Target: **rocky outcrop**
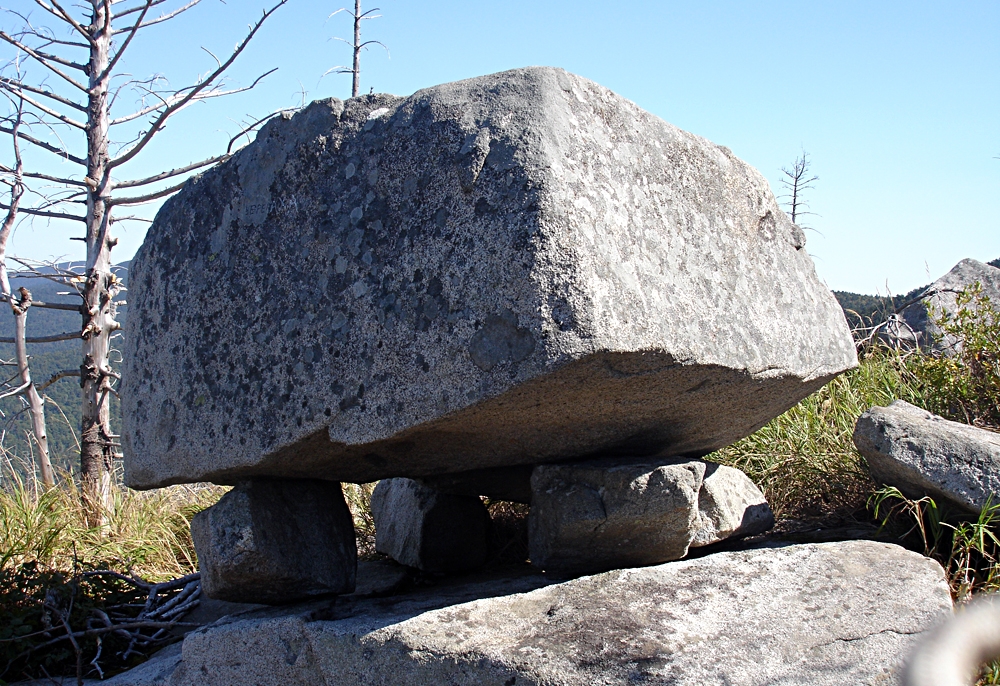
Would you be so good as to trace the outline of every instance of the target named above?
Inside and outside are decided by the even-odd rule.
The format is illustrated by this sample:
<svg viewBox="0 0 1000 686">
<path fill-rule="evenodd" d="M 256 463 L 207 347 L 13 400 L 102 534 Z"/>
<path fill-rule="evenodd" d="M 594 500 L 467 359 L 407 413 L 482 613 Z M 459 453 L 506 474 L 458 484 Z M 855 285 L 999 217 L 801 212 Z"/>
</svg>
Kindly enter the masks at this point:
<svg viewBox="0 0 1000 686">
<path fill-rule="evenodd" d="M 191 532 L 200 565 L 202 590 L 209 598 L 242 603 L 283 603 L 321 595 L 349 593 L 355 589 L 357 553 L 353 521 L 339 483 L 310 480 L 255 479 L 239 484 L 214 505 L 196 515 L 192 521 Z"/>
<path fill-rule="evenodd" d="M 954 315 L 957 309 L 956 300 L 959 293 L 976 282 L 981 284 L 983 294 L 988 296 L 994 304 L 1000 303 L 1000 269 L 973 259 L 963 259 L 950 271 L 925 289 L 918 299 L 903 310 L 901 314 L 905 327 L 896 321 L 896 331 L 901 341 L 908 342 L 916 334 L 922 346 L 931 346 L 936 339 L 936 347 L 946 352 L 952 351 L 958 342 L 943 333 L 933 319 L 944 313 Z M 932 310 L 936 315 L 931 316 Z"/>
<path fill-rule="evenodd" d="M 773 516 L 761 492 L 741 471 L 695 459 L 648 459 L 601 460 L 536 467 L 531 479 L 532 496 L 529 520 L 529 546 L 531 562 L 549 572 L 569 576 L 611 569 L 659 563 L 684 557 L 692 545 L 704 546 L 732 536 L 742 536 L 763 532 L 774 524 Z"/>
<path fill-rule="evenodd" d="M 372 493 L 371 511 L 376 531 L 375 547 L 377 551 L 388 555 L 399 563 L 428 572 L 455 572 L 471 570 L 481 566 L 487 561 L 490 518 L 485 506 L 479 496 L 445 494 L 410 479 L 394 478 L 380 481 Z"/>
<path fill-rule="evenodd" d="M 179 653 L 143 666 L 145 682 L 124 673 L 106 682 L 109 686 L 294 685 L 551 684 L 578 686 L 653 683 L 697 686 L 716 685 L 806 684 L 822 686 L 893 683 L 901 661 L 922 632 L 951 610 L 952 602 L 942 569 L 936 562 L 893 545 L 863 541 L 733 551 L 649 568 L 616 571 L 550 586 L 537 576 L 430 589 L 404 596 L 251 613 L 188 634 Z"/>
<path fill-rule="evenodd" d="M 873 407 L 861 415 L 856 424 L 853 436 L 854 443 L 867 461 L 873 478 L 882 483 L 896 487 L 907 496 L 917 498 L 927 495 L 961 509 L 978 513 L 987 502 L 1000 503 L 1000 434 L 968 425 L 950 421 L 897 399 L 887 407 Z"/>
<path fill-rule="evenodd" d="M 778 206 L 764 178 L 727 149 L 673 127 L 599 85 L 557 69 L 529 68 L 438 86 L 404 98 L 382 95 L 319 102 L 264 126 L 256 141 L 164 203 L 132 265 L 122 381 L 126 481 L 139 489 L 202 479 L 226 484 L 259 475 L 364 482 L 392 476 L 416 477 L 559 461 L 587 455 L 706 454 L 750 433 L 856 363 L 853 343 L 838 302 L 816 275 L 801 232 Z"/>
</svg>

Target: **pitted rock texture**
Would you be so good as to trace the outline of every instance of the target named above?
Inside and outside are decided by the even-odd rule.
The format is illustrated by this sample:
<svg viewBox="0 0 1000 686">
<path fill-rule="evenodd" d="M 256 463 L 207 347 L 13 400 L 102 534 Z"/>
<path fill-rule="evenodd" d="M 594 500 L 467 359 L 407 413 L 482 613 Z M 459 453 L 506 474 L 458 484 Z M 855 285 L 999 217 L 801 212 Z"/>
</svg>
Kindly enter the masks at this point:
<svg viewBox="0 0 1000 686">
<path fill-rule="evenodd" d="M 801 232 L 779 208 L 764 178 L 727 149 L 676 128 L 595 83 L 554 68 L 526 68 L 430 88 L 405 98 L 382 95 L 316 102 L 292 116 L 271 121 L 235 158 L 204 174 L 163 205 L 132 265 L 123 373 L 123 445 L 128 485 L 145 488 L 187 481 L 233 482 L 254 474 L 360 482 L 548 462 L 594 454 L 705 454 L 750 433 L 856 362 L 851 336 L 837 301 L 816 275 Z"/>
<path fill-rule="evenodd" d="M 893 545 L 864 540 L 729 552 L 641 569 L 621 570 L 530 590 L 530 581 L 484 584 L 462 593 L 441 589 L 359 603 L 255 613 L 188 634 L 179 654 L 137 670 L 147 681 L 131 680 L 129 672 L 112 678 L 108 686 L 198 686 L 393 685 L 456 684 L 558 686 L 669 684 L 680 686 L 851 686 L 895 683 L 902 659 L 923 632 L 952 610 L 952 600 L 939 563 Z"/>
<path fill-rule="evenodd" d="M 957 340 L 943 332 L 934 320 L 945 313 L 955 316 L 957 309 L 957 295 L 972 284 L 979 283 L 983 293 L 995 304 L 1000 302 L 1000 269 L 973 259 L 962 259 L 947 273 L 928 287 L 919 300 L 906 307 L 900 315 L 906 326 L 901 326 L 897 321 L 890 335 L 894 333 L 905 343 L 916 337 L 923 347 L 933 346 L 945 352 L 952 352 L 958 344 Z"/>
<path fill-rule="evenodd" d="M 217 503 L 196 515 L 192 521 L 191 532 L 200 565 L 202 590 L 208 598 L 243 603 L 283 603 L 322 595 L 350 593 L 356 588 L 357 553 L 353 519 L 346 503 L 339 483 L 310 480 L 282 479 L 254 479 L 239 484 Z"/>
<path fill-rule="evenodd" d="M 1000 433 L 948 420 L 898 399 L 886 407 L 872 407 L 861 415 L 856 423 L 853 440 L 860 453 L 866 458 L 871 474 L 876 481 L 896 487 L 907 496 L 917 498 L 927 495 L 959 509 L 979 513 L 986 504 L 1000 502 Z"/>
<path fill-rule="evenodd" d="M 549 572 L 569 576 L 664 562 L 684 558 L 691 546 L 704 546 L 730 538 L 760 533 L 772 527 L 775 520 L 761 491 L 739 470 L 697 459 L 669 459 L 595 460 L 587 462 L 536 466 L 531 477 L 532 494 L 528 528 L 531 563 Z"/>
<path fill-rule="evenodd" d="M 375 551 L 388 555 L 399 563 L 428 572 L 458 572 L 477 568 L 486 563 L 491 520 L 485 505 L 478 496 L 445 494 L 408 478 L 381 479 L 371 495 L 371 511 L 376 531 Z"/>
</svg>

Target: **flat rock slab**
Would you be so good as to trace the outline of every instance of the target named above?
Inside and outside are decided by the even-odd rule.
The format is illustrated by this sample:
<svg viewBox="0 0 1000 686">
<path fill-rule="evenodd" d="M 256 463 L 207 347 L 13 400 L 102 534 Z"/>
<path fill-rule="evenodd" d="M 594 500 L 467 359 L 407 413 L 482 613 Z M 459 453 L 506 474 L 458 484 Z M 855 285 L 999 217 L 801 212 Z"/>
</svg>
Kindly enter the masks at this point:
<svg viewBox="0 0 1000 686">
<path fill-rule="evenodd" d="M 538 588 L 537 576 L 349 604 L 271 611 L 202 629 L 187 636 L 180 654 L 143 667 L 146 681 L 131 680 L 130 672 L 107 681 L 112 686 L 276 685 L 417 684 L 550 685 L 632 684 L 761 686 L 890 684 L 914 640 L 953 607 L 942 568 L 935 562 L 894 545 L 863 541 L 733 551 L 654 567 L 616 571 Z"/>
<path fill-rule="evenodd" d="M 729 150 L 672 126 L 593 82 L 554 68 L 526 68 L 430 88 L 406 98 L 383 95 L 322 101 L 271 122 L 234 158 L 193 180 L 161 208 L 131 266 L 123 371 L 125 481 L 140 489 L 203 479 L 225 483 L 257 475 L 363 482 L 549 462 L 597 454 L 707 454 L 752 432 L 857 362 L 843 310 L 815 272 L 801 232 L 780 209 L 763 177 Z"/>
<path fill-rule="evenodd" d="M 950 421 L 898 399 L 886 407 L 873 407 L 858 417 L 853 436 L 854 443 L 867 461 L 873 478 L 882 483 L 896 487 L 907 496 L 917 498 L 928 495 L 962 509 L 977 513 L 989 502 L 1000 503 L 1000 434 L 957 422 Z"/>
</svg>

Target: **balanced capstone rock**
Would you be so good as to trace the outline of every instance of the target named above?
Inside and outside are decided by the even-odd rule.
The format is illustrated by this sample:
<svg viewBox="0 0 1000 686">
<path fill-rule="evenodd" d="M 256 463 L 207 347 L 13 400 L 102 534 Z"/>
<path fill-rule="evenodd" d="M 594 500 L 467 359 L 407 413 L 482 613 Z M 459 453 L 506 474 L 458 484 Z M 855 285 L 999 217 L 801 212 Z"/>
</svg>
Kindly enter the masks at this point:
<svg viewBox="0 0 1000 686">
<path fill-rule="evenodd" d="M 763 177 L 729 150 L 672 126 L 593 82 L 554 68 L 529 68 L 438 86 L 404 98 L 382 95 L 316 102 L 292 116 L 275 118 L 235 157 L 191 181 L 160 210 L 131 266 L 123 370 L 123 444 L 127 484 L 141 488 L 204 480 L 226 483 L 261 475 L 359 482 L 552 462 L 587 455 L 703 455 L 744 437 L 857 362 L 841 307 L 816 274 L 801 231 L 782 212 Z"/>
</svg>

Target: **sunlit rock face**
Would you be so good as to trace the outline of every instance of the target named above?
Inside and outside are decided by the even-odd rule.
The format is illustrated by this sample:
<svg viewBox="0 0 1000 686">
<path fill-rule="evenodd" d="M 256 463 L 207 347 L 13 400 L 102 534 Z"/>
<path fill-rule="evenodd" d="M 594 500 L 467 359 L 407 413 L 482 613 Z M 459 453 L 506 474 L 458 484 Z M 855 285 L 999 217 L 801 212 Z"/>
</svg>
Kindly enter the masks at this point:
<svg viewBox="0 0 1000 686">
<path fill-rule="evenodd" d="M 762 176 L 723 147 L 678 129 L 593 82 L 554 68 L 526 68 L 430 88 L 405 98 L 382 95 L 316 102 L 294 115 L 274 120 L 237 156 L 191 182 L 162 208 L 132 266 L 123 383 L 126 482 L 139 488 L 206 480 L 225 483 L 252 476 L 305 477 L 349 481 L 421 476 L 542 463 L 596 455 L 703 455 L 748 434 L 857 362 L 852 341 L 839 304 L 816 275 L 801 232 L 780 209 Z"/>
</svg>

